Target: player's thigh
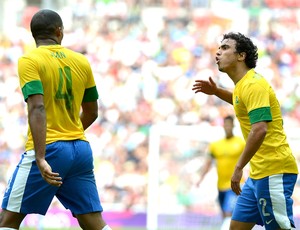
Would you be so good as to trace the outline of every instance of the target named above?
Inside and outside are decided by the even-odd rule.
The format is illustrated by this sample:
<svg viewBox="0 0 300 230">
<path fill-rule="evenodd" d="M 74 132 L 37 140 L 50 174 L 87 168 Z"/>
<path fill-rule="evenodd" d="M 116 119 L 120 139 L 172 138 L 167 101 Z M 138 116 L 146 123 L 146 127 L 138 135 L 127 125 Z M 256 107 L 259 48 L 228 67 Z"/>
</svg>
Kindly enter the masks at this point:
<svg viewBox="0 0 300 230">
<path fill-rule="evenodd" d="M 81 214 L 85 214 L 95 212 L 99 212 L 103 210 L 100 202 L 99 195 L 97 188 L 93 168 L 93 162 L 92 151 L 88 142 L 82 141 L 74 141 L 74 159 L 72 163 L 72 166 L 64 180 L 56 195 L 60 202 L 75 215 Z"/>
<path fill-rule="evenodd" d="M 7 188 L 5 192 L 2 204 L 2 208 L 10 211 L 15 212 L 27 214 L 32 213 L 36 213 L 44 215 L 46 212 L 58 188 L 50 185 L 43 179 L 37 166 L 35 162 L 35 152 L 32 150 L 24 153 L 10 180 Z"/>
<path fill-rule="evenodd" d="M 65 180 L 62 185 L 58 191 L 56 195 L 60 202 L 75 215 L 78 214 L 84 214 L 93 212 L 102 211 L 103 209 L 100 200 L 99 195 L 93 174 L 90 171 L 89 175 L 83 175 L 70 178 Z"/>
<path fill-rule="evenodd" d="M 232 213 L 236 204 L 237 199 L 237 195 L 230 189 L 231 190 L 227 190 L 225 194 L 224 200 L 222 206 L 222 210 L 226 213 Z"/>
</svg>

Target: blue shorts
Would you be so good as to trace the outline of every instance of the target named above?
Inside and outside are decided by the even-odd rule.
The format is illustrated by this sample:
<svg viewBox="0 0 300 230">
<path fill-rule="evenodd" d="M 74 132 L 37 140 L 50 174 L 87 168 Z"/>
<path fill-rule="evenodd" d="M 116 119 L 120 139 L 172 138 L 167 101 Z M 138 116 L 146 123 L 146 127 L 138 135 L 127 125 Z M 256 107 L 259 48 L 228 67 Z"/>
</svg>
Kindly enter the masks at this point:
<svg viewBox="0 0 300 230">
<path fill-rule="evenodd" d="M 232 213 L 236 203 L 237 197 L 237 196 L 230 188 L 229 190 L 221 191 L 219 189 L 219 193 L 218 198 L 219 202 L 222 212 L 227 213 Z"/>
<path fill-rule="evenodd" d="M 93 160 L 92 151 L 88 142 L 79 140 L 73 141 L 62 141 L 51 143 L 46 146 L 46 160 L 52 168 L 52 172 L 58 172 L 63 180 L 63 184 L 59 187 L 52 186 L 45 182 L 40 173 L 35 160 L 35 152 L 32 150 L 24 153 L 9 182 L 3 198 L 2 209 L 25 214 L 35 213 L 45 215 L 55 195 L 66 209 L 70 209 L 73 214 L 84 214 L 94 212 L 103 211 L 98 194 L 93 171 Z"/>
<path fill-rule="evenodd" d="M 278 229 L 290 229 L 294 227 L 293 214 L 293 201 L 291 197 L 293 193 L 294 188 L 297 178 L 297 174 L 277 174 L 257 180 L 248 178 L 242 190 L 241 194 L 238 198 L 236 206 L 233 213 L 232 219 L 237 221 L 244 222 L 255 223 L 261 225 L 265 225 L 265 229 L 269 230 Z"/>
</svg>

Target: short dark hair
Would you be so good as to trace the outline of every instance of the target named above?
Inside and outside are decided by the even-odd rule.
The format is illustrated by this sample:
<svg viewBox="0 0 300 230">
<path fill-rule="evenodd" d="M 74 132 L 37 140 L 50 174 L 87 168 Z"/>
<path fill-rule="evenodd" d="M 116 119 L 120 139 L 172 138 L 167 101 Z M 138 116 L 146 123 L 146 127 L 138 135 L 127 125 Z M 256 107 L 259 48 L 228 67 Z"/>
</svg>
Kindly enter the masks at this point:
<svg viewBox="0 0 300 230">
<path fill-rule="evenodd" d="M 234 117 L 232 115 L 228 115 L 224 117 L 224 121 L 226 120 L 230 120 L 233 124 L 234 120 Z"/>
<path fill-rule="evenodd" d="M 224 34 L 223 37 L 222 41 L 226 39 L 231 39 L 236 41 L 236 49 L 237 53 L 242 53 L 242 52 L 246 53 L 245 64 L 250 68 L 255 68 L 257 63 L 258 55 L 258 49 L 256 45 L 255 46 L 251 39 L 240 33 L 229 32 L 231 33 Z"/>
<path fill-rule="evenodd" d="M 61 18 L 57 12 L 47 9 L 43 9 L 39 11 L 32 17 L 32 19 L 30 25 L 31 33 L 32 31 L 32 36 L 36 39 L 43 39 L 48 38 L 54 35 L 57 28 L 63 26 L 63 23 Z"/>
</svg>

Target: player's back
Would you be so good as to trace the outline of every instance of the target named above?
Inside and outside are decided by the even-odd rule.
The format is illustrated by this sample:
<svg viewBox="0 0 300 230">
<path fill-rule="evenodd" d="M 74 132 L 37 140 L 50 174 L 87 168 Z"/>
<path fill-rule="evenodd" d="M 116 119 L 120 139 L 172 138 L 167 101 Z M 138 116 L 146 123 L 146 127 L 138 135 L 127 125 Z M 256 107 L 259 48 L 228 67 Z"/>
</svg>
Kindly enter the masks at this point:
<svg viewBox="0 0 300 230">
<path fill-rule="evenodd" d="M 32 82 L 41 82 L 44 98 L 44 103 L 47 114 L 47 138 L 46 142 L 49 143 L 59 140 L 64 140 L 85 139 L 84 132 L 80 118 L 80 110 L 85 91 L 87 89 L 95 87 L 95 83 L 90 66 L 87 60 L 83 55 L 70 50 L 59 45 L 53 45 L 49 46 L 41 46 L 33 50 L 19 59 L 19 73 L 22 90 L 24 89 L 28 90 L 27 85 L 36 85 Z M 28 145 L 32 146 L 31 134 L 29 129 Z M 32 94 L 38 94 L 37 90 L 34 88 Z"/>
</svg>

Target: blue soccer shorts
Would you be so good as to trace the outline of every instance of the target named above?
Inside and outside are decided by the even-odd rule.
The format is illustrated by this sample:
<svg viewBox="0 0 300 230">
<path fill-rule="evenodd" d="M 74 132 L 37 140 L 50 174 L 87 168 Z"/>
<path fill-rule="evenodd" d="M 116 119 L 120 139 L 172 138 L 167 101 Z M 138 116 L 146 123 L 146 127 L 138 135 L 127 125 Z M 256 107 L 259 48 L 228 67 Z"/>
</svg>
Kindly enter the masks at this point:
<svg viewBox="0 0 300 230">
<path fill-rule="evenodd" d="M 35 213 L 45 215 L 55 195 L 61 203 L 74 214 L 84 214 L 94 212 L 103 211 L 97 190 L 93 169 L 93 160 L 92 151 L 89 143 L 81 140 L 73 141 L 59 141 L 46 145 L 46 160 L 52 168 L 52 172 L 58 172 L 64 183 L 59 187 L 52 186 L 43 180 L 35 161 L 35 152 L 32 150 L 24 153 L 9 182 L 3 198 L 2 209 L 25 214 Z"/>
<path fill-rule="evenodd" d="M 236 203 L 237 197 L 237 196 L 230 188 L 229 190 L 221 191 L 219 189 L 218 199 L 221 209 L 224 213 L 232 213 Z"/>
<path fill-rule="evenodd" d="M 266 230 L 281 229 L 290 229 L 294 227 L 293 214 L 293 201 L 291 197 L 293 193 L 294 188 L 297 178 L 297 174 L 278 174 L 256 180 L 248 178 L 237 201 L 233 214 L 232 219 L 238 221 L 242 222 L 255 223 L 263 226 L 264 224 Z"/>
</svg>

